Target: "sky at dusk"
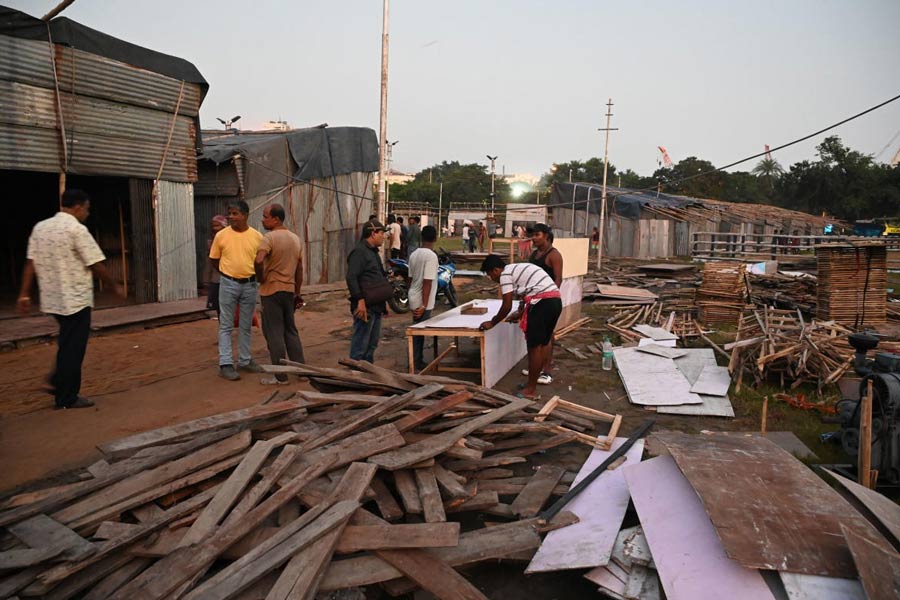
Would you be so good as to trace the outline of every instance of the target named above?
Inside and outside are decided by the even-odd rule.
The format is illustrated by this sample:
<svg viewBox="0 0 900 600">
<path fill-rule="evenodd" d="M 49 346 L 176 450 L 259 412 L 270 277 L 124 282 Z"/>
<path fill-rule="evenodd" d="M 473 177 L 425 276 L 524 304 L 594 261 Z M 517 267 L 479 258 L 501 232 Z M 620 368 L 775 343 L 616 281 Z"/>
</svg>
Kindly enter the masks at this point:
<svg viewBox="0 0 900 600">
<path fill-rule="evenodd" d="M 900 4 L 897 0 L 683 1 L 472 1 L 395 0 L 391 3 L 388 141 L 400 140 L 394 150 L 394 168 L 414 172 L 446 159 L 487 164 L 485 154 L 498 155 L 497 168 L 508 173 L 545 173 L 553 163 L 602 155 L 607 98 L 615 102 L 609 162 L 648 175 L 656 168 L 657 145 L 665 146 L 674 162 L 691 155 L 722 165 L 802 136 L 900 94 Z M 131 0 L 120 2 L 77 0 L 63 15 L 111 35 L 194 62 L 211 86 L 200 113 L 203 128 L 220 127 L 215 118 L 242 114 L 241 126 L 252 129 L 280 117 L 295 127 L 320 125 L 378 127 L 382 5 L 378 0 L 293 1 Z M 888 161 L 900 146 L 900 105 L 898 101 L 834 131 L 850 147 Z M 823 135 L 776 154 L 783 166 L 814 157 Z M 54 0 L 0 1 L 39 17 L 58 3 Z"/>
</svg>

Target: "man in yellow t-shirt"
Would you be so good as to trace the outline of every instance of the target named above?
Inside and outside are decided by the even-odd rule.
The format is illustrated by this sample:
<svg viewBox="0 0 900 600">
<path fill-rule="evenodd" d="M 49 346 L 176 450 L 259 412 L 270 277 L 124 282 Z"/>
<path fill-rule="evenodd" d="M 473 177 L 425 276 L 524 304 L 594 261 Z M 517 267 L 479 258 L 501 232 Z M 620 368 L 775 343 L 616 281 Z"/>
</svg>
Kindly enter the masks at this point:
<svg viewBox="0 0 900 600">
<path fill-rule="evenodd" d="M 240 376 L 234 367 L 232 352 L 232 332 L 234 328 L 235 311 L 239 309 L 238 350 L 238 369 L 253 372 L 262 372 L 261 368 L 251 357 L 251 324 L 258 296 L 258 287 L 254 263 L 262 238 L 261 233 L 248 225 L 249 207 L 246 202 L 239 200 L 228 206 L 228 219 L 230 226 L 217 232 L 210 249 L 209 257 L 221 275 L 219 293 L 220 312 L 218 334 L 219 364 L 219 375 L 228 380 L 239 380 Z"/>
</svg>

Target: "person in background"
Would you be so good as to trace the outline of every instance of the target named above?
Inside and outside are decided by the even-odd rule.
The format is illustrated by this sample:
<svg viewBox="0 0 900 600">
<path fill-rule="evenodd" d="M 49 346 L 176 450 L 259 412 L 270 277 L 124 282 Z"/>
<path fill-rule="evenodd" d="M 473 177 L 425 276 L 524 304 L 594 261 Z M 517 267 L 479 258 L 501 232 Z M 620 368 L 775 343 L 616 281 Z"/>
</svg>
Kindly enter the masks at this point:
<svg viewBox="0 0 900 600">
<path fill-rule="evenodd" d="M 408 258 L 407 246 L 408 242 L 408 227 L 404 223 L 403 218 L 398 216 L 397 219 L 397 224 L 400 226 L 401 232 L 400 238 L 401 240 L 400 257 L 406 259 Z"/>
<path fill-rule="evenodd" d="M 388 214 L 388 223 L 384 237 L 388 251 L 388 258 L 394 259 L 399 258 L 402 245 L 402 229 L 394 214 Z"/>
<path fill-rule="evenodd" d="M 464 252 L 470 252 L 470 226 L 468 222 L 465 222 L 462 231 L 462 246 Z"/>
<path fill-rule="evenodd" d="M 386 282 L 386 275 L 379 259 L 379 251 L 385 239 L 385 228 L 378 220 L 368 222 L 363 226 L 362 237 L 348 256 L 348 265 L 346 281 L 350 295 L 350 307 L 353 318 L 353 329 L 351 338 L 350 359 L 374 362 L 374 354 L 380 339 L 382 316 L 387 313 L 386 301 L 367 302 L 364 291 L 367 287 Z"/>
<path fill-rule="evenodd" d="M 232 336 L 236 311 L 239 312 L 238 339 L 238 370 L 260 373 L 262 369 L 251 357 L 251 327 L 258 294 L 258 285 L 254 264 L 262 238 L 260 233 L 248 225 L 249 207 L 245 201 L 237 200 L 228 206 L 228 220 L 230 225 L 216 234 L 209 254 L 214 266 L 221 274 L 219 294 L 220 314 L 218 331 L 219 363 L 219 376 L 231 381 L 239 380 L 240 376 L 234 367 Z"/>
<path fill-rule="evenodd" d="M 437 235 L 436 229 L 432 226 L 427 226 L 422 229 L 421 234 L 423 245 L 411 254 L 409 262 L 409 273 L 411 280 L 408 296 L 414 324 L 427 320 L 431 317 L 434 308 L 437 289 L 437 276 L 439 265 L 438 257 L 433 248 Z M 413 336 L 413 347 L 414 367 L 415 371 L 421 371 L 426 365 L 423 358 L 424 336 Z"/>
<path fill-rule="evenodd" d="M 563 261 L 561 253 L 553 246 L 553 235 L 552 230 L 547 224 L 539 223 L 534 226 L 532 234 L 532 243 L 535 249 L 529 258 L 529 262 L 538 266 L 550 276 L 557 288 L 561 288 L 563 268 Z M 552 367 L 553 341 L 551 337 L 545 360 L 537 380 L 538 384 L 549 384 L 553 382 L 551 373 Z M 528 375 L 527 370 L 523 370 L 524 375 Z"/>
<path fill-rule="evenodd" d="M 594 227 L 591 237 L 591 250 L 596 252 L 599 248 L 599 229 L 596 227 Z"/>
<path fill-rule="evenodd" d="M 90 198 L 84 191 L 71 189 L 64 192 L 60 201 L 61 207 L 54 217 L 39 222 L 35 225 L 29 238 L 17 308 L 23 314 L 27 314 L 31 304 L 30 292 L 36 275 L 40 296 L 40 309 L 54 318 L 59 326 L 55 367 L 48 379 L 57 409 L 86 408 L 94 405 L 93 401 L 80 395 L 82 379 L 82 366 L 90 330 L 94 275 L 109 285 L 119 297 L 126 297 L 122 286 L 111 277 L 104 265 L 105 256 L 84 224 L 90 213 Z"/>
<path fill-rule="evenodd" d="M 500 283 L 500 291 L 502 298 L 501 308 L 492 319 L 481 324 L 480 329 L 485 331 L 489 330 L 505 319 L 510 313 L 513 297 L 520 297 L 519 310 L 510 317 L 511 322 L 518 319 L 520 327 L 524 332 L 528 351 L 528 381 L 521 389 L 520 397 L 536 399 L 537 380 L 549 349 L 552 336 L 562 310 L 562 304 L 559 289 L 547 273 L 537 265 L 530 263 L 517 263 L 508 265 L 497 255 L 491 254 L 486 257 L 481 266 L 481 270 L 494 281 Z"/>
<path fill-rule="evenodd" d="M 263 210 L 262 224 L 267 231 L 260 244 L 254 263 L 262 306 L 262 326 L 272 364 L 278 366 L 285 357 L 294 362 L 305 363 L 302 344 L 297 330 L 294 313 L 301 301 L 301 290 L 303 279 L 303 268 L 301 244 L 299 237 L 284 226 L 285 210 L 281 204 L 271 204 Z M 288 383 L 288 375 L 281 373 L 261 379 L 260 383 L 266 385 L 283 385 Z"/>
<path fill-rule="evenodd" d="M 481 221 L 479 225 L 478 232 L 478 244 L 479 252 L 484 252 L 485 244 L 488 238 L 488 234 L 486 225 L 485 221 Z"/>
<path fill-rule="evenodd" d="M 474 253 L 475 252 L 477 236 L 478 236 L 478 230 L 476 226 L 470 225 L 468 233 L 469 253 Z"/>
<path fill-rule="evenodd" d="M 207 291 L 207 309 L 216 311 L 217 318 L 220 318 L 219 294 L 220 280 L 220 274 L 218 270 L 214 268 L 212 260 L 207 258 L 204 279 Z M 223 215 L 215 215 L 211 221 L 211 235 L 207 241 L 207 257 L 212 246 L 213 239 L 217 234 L 221 230 L 228 226 L 228 219 Z"/>
<path fill-rule="evenodd" d="M 409 217 L 409 223 L 407 237 L 407 250 L 410 260 L 412 255 L 422 244 L 422 231 L 420 227 L 420 217 L 416 216 Z"/>
</svg>

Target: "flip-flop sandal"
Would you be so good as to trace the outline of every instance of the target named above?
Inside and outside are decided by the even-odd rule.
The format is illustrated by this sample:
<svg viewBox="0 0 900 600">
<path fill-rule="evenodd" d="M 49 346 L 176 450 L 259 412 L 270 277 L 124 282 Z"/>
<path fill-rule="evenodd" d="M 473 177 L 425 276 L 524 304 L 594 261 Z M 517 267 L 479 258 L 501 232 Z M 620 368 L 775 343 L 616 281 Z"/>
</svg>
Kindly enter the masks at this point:
<svg viewBox="0 0 900 600">
<path fill-rule="evenodd" d="M 541 400 L 541 396 L 540 394 L 536 394 L 532 396 L 527 395 L 520 391 L 515 394 L 516 397 L 520 399 L 527 399 L 532 401 L 536 401 Z"/>
</svg>

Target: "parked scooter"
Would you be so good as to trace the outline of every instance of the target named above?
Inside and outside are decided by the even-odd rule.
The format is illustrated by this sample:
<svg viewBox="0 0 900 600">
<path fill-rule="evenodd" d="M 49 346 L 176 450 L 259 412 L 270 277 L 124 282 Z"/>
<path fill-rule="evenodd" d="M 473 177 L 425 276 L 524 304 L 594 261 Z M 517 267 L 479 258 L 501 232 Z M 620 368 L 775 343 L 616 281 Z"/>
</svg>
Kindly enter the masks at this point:
<svg viewBox="0 0 900 600">
<path fill-rule="evenodd" d="M 392 311 L 396 313 L 405 313 L 410 311 L 408 293 L 410 282 L 408 261 L 401 259 L 390 259 L 391 270 L 390 268 L 389 278 L 394 288 L 394 296 L 387 301 Z M 450 254 L 440 247 L 437 252 L 439 261 L 436 298 L 443 298 L 451 308 L 458 305 L 457 293 L 452 283 L 452 278 L 457 270 Z"/>
</svg>

